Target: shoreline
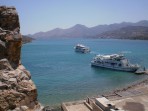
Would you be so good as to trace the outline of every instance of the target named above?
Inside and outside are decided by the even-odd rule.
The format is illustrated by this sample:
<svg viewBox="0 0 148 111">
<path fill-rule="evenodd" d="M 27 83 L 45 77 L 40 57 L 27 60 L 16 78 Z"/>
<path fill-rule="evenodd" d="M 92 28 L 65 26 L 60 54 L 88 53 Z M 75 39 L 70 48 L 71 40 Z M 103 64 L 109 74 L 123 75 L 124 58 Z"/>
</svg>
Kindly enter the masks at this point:
<svg viewBox="0 0 148 111">
<path fill-rule="evenodd" d="M 116 93 L 117 93 L 126 91 L 139 88 L 141 87 L 145 87 L 143 86 L 148 85 L 148 76 L 146 79 L 142 79 L 138 81 L 136 81 L 132 83 L 131 83 L 126 86 L 125 87 L 112 90 L 113 91 L 105 92 L 104 94 L 100 94 L 105 97 L 115 94 Z"/>
<path fill-rule="evenodd" d="M 144 87 L 144 86 L 148 85 L 148 75 L 147 77 L 140 80 L 135 81 L 131 83 L 120 88 L 117 88 L 110 91 L 105 91 L 107 92 L 101 93 L 99 95 L 99 93 L 90 97 L 90 98 L 94 99 L 92 98 L 101 97 L 105 97 L 111 100 L 116 100 L 118 97 L 115 98 L 116 95 L 117 97 L 117 93 L 126 92 L 130 90 L 132 90 Z M 54 111 L 63 111 L 61 109 L 61 105 L 62 103 L 58 105 L 47 106 L 49 105 L 43 107 L 46 109 L 52 109 Z M 82 99 L 76 100 L 74 101 L 79 101 L 86 100 L 87 99 L 87 95 L 86 97 Z M 128 97 L 127 95 L 126 97 Z M 71 102 L 70 100 L 69 102 Z M 73 100 L 72 102 L 74 102 Z"/>
</svg>

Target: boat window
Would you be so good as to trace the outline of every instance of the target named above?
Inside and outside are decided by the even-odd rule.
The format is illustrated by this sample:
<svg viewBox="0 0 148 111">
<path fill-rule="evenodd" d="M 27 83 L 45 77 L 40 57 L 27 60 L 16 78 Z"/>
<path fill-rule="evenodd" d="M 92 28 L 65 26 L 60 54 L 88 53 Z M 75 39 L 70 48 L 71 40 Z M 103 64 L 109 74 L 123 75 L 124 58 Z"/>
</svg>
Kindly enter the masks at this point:
<svg viewBox="0 0 148 111">
<path fill-rule="evenodd" d="M 121 64 L 118 65 L 121 66 Z"/>
<path fill-rule="evenodd" d="M 111 63 L 111 65 L 115 65 L 117 63 Z"/>
<path fill-rule="evenodd" d="M 99 61 L 97 61 L 97 63 L 102 63 Z"/>
</svg>

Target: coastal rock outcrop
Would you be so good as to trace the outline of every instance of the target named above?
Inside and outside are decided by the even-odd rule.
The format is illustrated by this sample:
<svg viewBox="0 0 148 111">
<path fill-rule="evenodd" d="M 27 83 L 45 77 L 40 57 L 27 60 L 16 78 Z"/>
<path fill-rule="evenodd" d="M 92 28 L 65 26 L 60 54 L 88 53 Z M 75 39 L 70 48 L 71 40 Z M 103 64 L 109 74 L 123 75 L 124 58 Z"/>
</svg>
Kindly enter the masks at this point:
<svg viewBox="0 0 148 111">
<path fill-rule="evenodd" d="M 22 40 L 22 36 L 20 33 L 20 27 L 18 14 L 15 8 L 16 7 L 12 7 L 0 6 L 0 111 L 14 110 L 21 111 L 26 111 L 35 110 L 40 108 L 40 104 L 37 100 L 37 89 L 31 78 L 30 72 L 27 70 L 25 68 L 21 63 L 21 52 Z"/>
</svg>

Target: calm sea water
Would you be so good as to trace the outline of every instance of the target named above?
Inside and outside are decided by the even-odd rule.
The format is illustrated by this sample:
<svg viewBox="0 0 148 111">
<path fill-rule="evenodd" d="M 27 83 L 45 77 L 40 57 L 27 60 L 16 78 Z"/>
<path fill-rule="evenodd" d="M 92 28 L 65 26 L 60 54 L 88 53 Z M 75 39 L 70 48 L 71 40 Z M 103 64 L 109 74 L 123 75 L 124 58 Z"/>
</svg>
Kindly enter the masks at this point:
<svg viewBox="0 0 148 111">
<path fill-rule="evenodd" d="M 38 89 L 38 97 L 40 102 L 44 105 L 57 105 L 65 101 L 79 100 L 80 99 L 86 98 L 86 96 L 91 96 L 100 94 L 104 92 L 113 90 L 114 89 L 123 87 L 134 82 L 138 80 L 139 81 L 147 76 L 141 75 L 136 75 L 132 73 L 116 71 L 101 68 L 97 68 L 91 67 L 90 62 L 96 54 L 107 54 L 118 53 L 122 52 L 129 59 L 131 63 L 137 63 L 148 68 L 148 41 L 132 40 L 118 40 L 96 39 L 52 39 L 54 40 L 42 41 L 34 41 L 31 43 L 23 45 L 22 50 L 22 62 L 25 67 L 30 71 L 33 79 Z M 77 43 L 81 43 L 90 47 L 91 49 L 91 53 L 87 54 L 74 53 L 74 47 Z"/>
</svg>

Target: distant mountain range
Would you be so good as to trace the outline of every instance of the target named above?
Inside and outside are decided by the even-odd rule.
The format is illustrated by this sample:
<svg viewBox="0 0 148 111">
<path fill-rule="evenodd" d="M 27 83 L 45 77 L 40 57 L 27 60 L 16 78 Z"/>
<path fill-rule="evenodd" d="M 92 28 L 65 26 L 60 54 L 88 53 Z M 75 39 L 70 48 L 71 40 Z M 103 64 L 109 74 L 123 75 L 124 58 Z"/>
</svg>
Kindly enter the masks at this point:
<svg viewBox="0 0 148 111">
<path fill-rule="evenodd" d="M 90 28 L 85 26 L 85 25 L 78 24 L 70 28 L 66 29 L 62 29 L 58 28 L 45 32 L 39 32 L 29 36 L 36 39 L 41 39 L 58 38 L 108 38 L 125 39 L 148 39 L 148 20 L 144 20 L 134 23 L 128 22 L 116 23 L 108 25 L 99 25 L 94 27 L 90 27 Z"/>
</svg>

